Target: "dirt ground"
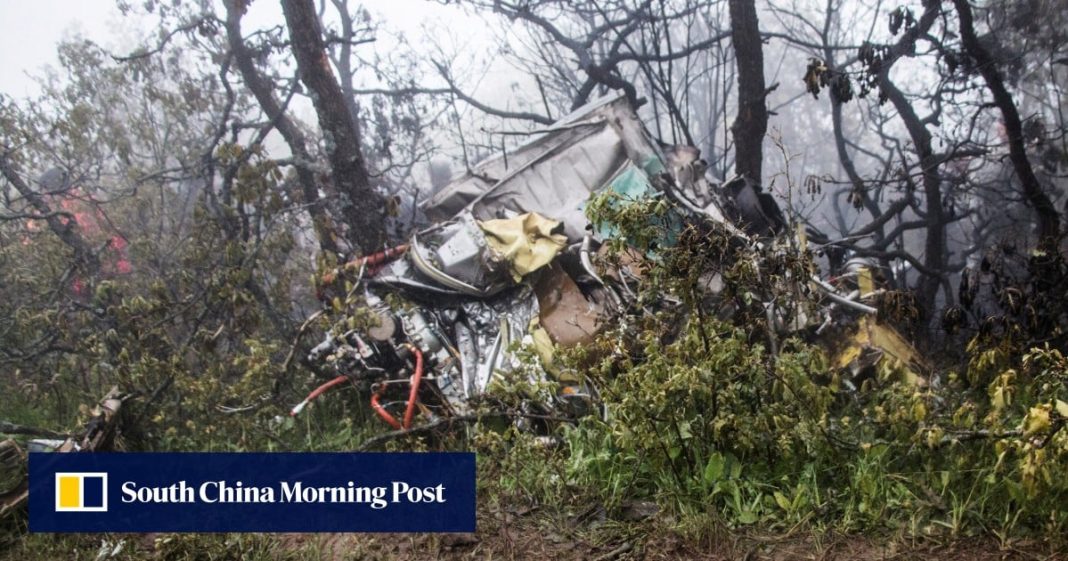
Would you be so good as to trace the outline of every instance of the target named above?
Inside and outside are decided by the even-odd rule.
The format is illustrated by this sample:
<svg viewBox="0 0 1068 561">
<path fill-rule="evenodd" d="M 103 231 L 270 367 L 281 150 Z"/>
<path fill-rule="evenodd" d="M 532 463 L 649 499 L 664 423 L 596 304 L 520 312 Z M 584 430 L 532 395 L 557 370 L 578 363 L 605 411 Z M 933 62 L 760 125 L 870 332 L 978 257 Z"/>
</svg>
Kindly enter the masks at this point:
<svg viewBox="0 0 1068 561">
<path fill-rule="evenodd" d="M 294 547 L 312 546 L 332 561 L 359 559 L 406 560 L 534 560 L 653 561 L 685 559 L 708 561 L 768 561 L 811 560 L 818 561 L 933 560 L 970 561 L 1047 560 L 1068 559 L 1068 551 L 1052 549 L 1041 542 L 1025 541 L 1003 544 L 993 538 L 970 538 L 946 541 L 926 540 L 921 542 L 886 536 L 878 539 L 864 536 L 799 534 L 765 537 L 746 534 L 728 534 L 699 543 L 685 539 L 659 521 L 651 520 L 631 524 L 609 522 L 569 525 L 567 521 L 535 511 L 479 514 L 479 531 L 474 534 L 417 535 L 405 534 L 355 534 L 287 535 L 283 541 Z"/>
<path fill-rule="evenodd" d="M 702 540 L 688 539 L 672 528 L 670 522 L 653 518 L 630 522 L 562 516 L 535 508 L 506 512 L 479 511 L 478 530 L 475 534 L 352 534 L 348 533 L 294 534 L 250 536 L 257 543 L 254 558 L 328 561 L 475 560 L 621 561 L 699 560 L 704 561 L 865 561 L 890 560 L 1007 561 L 1068 560 L 1068 549 L 1054 549 L 1042 542 L 1017 540 L 1006 544 L 990 536 L 952 540 L 912 540 L 898 536 L 844 535 L 800 532 L 760 535 L 749 532 L 718 530 Z M 0 560 L 63 559 L 243 559 L 250 550 L 234 551 L 228 539 L 201 535 L 184 535 L 180 552 L 160 550 L 158 540 L 176 539 L 179 535 L 151 534 L 86 534 L 69 536 L 23 535 L 20 543 L 0 543 Z M 115 549 L 109 555 L 101 546 L 102 542 L 126 544 L 121 554 Z"/>
<path fill-rule="evenodd" d="M 258 560 L 281 559 L 326 561 L 479 560 L 618 561 L 700 560 L 705 561 L 860 561 L 895 560 L 1002 561 L 1068 560 L 1064 539 L 1058 549 L 1040 540 L 1014 540 L 1006 543 L 991 536 L 954 539 L 940 538 L 913 539 L 900 535 L 844 535 L 831 532 L 792 531 L 764 532 L 711 528 L 685 535 L 650 502 L 623 508 L 616 518 L 608 517 L 599 506 L 582 506 L 573 511 L 562 511 L 540 506 L 492 505 L 480 500 L 475 534 L 359 534 L 353 533 L 228 535 L 196 534 L 26 534 L 24 529 L 0 534 L 0 561 L 27 561 L 39 559 L 214 560 L 253 557 Z M 102 549 L 103 544 L 123 544 L 122 551 Z M 234 539 L 246 539 L 244 547 L 235 548 Z M 173 542 L 171 546 L 161 548 L 160 542 Z"/>
</svg>

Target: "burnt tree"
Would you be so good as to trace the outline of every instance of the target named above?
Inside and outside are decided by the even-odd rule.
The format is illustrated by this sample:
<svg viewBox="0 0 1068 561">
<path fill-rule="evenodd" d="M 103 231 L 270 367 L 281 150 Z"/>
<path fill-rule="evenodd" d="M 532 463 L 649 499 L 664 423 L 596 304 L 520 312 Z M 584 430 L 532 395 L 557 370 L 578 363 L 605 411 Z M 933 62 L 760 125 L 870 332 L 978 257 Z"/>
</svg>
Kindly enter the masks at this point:
<svg viewBox="0 0 1068 561">
<path fill-rule="evenodd" d="M 729 7 L 732 39 L 736 55 L 736 63 L 738 71 L 738 113 L 731 128 L 736 144 L 736 173 L 760 183 L 762 179 L 762 143 L 767 130 L 768 114 L 765 99 L 768 93 L 765 84 L 763 62 L 763 47 L 754 0 L 728 0 Z"/>
<path fill-rule="evenodd" d="M 926 225 L 923 266 L 913 263 L 923 275 L 920 291 L 925 310 L 934 311 L 938 289 L 946 282 L 946 228 L 948 221 L 942 202 L 942 180 L 939 168 L 945 159 L 934 151 L 932 133 L 927 127 L 930 119 L 921 118 L 908 98 L 891 79 L 890 71 L 896 61 L 915 53 L 917 40 L 928 34 L 941 12 L 937 2 L 928 2 L 922 15 L 916 23 L 904 32 L 898 42 L 890 46 L 885 61 L 871 67 L 878 70 L 877 79 L 881 94 L 892 104 L 904 124 L 920 162 L 922 189 L 926 202 L 925 213 Z"/>
<path fill-rule="evenodd" d="M 1049 243 L 1055 241 L 1060 232 L 1059 215 L 1048 195 L 1043 191 L 1042 186 L 1028 158 L 1024 142 L 1023 125 L 1016 105 L 1002 78 L 992 55 L 983 45 L 976 33 L 972 10 L 968 0 L 954 0 L 954 5 L 958 14 L 962 45 L 967 55 L 975 61 L 977 70 L 982 76 L 993 97 L 994 103 L 1001 113 L 1009 146 L 1009 154 L 1013 169 L 1020 181 L 1025 201 L 1037 213 L 1040 243 Z"/>
</svg>

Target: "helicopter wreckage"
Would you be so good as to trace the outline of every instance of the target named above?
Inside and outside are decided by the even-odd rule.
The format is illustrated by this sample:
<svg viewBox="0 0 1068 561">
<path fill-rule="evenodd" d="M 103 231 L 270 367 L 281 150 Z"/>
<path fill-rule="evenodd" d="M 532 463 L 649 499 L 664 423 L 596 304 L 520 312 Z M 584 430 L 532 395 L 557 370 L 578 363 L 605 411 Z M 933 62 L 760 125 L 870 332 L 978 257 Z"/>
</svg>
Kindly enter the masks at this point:
<svg viewBox="0 0 1068 561">
<path fill-rule="evenodd" d="M 579 374 L 552 367 L 554 350 L 590 344 L 598 334 L 636 310 L 642 255 L 632 260 L 631 266 L 599 267 L 606 240 L 618 233 L 610 224 L 592 224 L 585 211 L 592 197 L 609 191 L 624 201 L 653 198 L 668 201 L 678 223 L 713 224 L 736 244 L 755 248 L 789 235 L 777 202 L 754 183 L 739 177 L 716 187 L 706 177 L 706 166 L 697 149 L 685 146 L 663 147 L 648 132 L 622 96 L 595 101 L 558 121 L 530 142 L 479 164 L 420 204 L 433 225 L 414 234 L 406 243 L 347 263 L 324 275 L 325 285 L 346 283 L 346 296 L 356 295 L 364 322 L 340 321 L 307 357 L 336 377 L 320 386 L 290 412 L 295 415 L 329 388 L 354 382 L 370 391 L 370 408 L 395 430 L 411 430 L 417 414 L 427 421 L 470 413 L 473 404 L 508 372 L 522 372 L 533 383 L 552 382 L 553 394 L 533 406 L 544 412 L 575 417 L 598 409 L 597 390 Z M 835 278 L 838 286 L 815 276 L 808 280 L 818 302 L 817 311 L 800 322 L 820 332 L 836 317 L 850 316 L 850 335 L 830 349 L 834 365 L 857 376 L 885 357 L 907 364 L 910 372 L 923 372 L 923 365 L 905 339 L 875 319 L 876 308 L 866 303 L 874 291 L 870 272 L 862 265 Z M 798 330 L 797 322 L 775 322 L 774 303 L 768 302 L 768 317 L 776 330 Z M 522 368 L 533 354 L 540 368 Z M 912 375 L 913 383 L 925 383 L 921 375 Z"/>
</svg>

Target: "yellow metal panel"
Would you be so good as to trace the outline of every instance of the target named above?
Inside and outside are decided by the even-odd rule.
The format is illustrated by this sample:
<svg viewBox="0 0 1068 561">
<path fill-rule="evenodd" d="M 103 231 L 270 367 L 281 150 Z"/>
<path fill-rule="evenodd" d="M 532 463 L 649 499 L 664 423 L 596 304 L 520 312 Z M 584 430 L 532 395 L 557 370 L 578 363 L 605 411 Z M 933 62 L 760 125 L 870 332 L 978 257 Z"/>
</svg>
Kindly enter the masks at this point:
<svg viewBox="0 0 1068 561">
<path fill-rule="evenodd" d="M 568 241 L 566 236 L 553 233 L 561 223 L 534 213 L 526 213 L 513 218 L 488 220 L 479 223 L 485 234 L 488 245 L 509 263 L 514 279 L 518 282 L 526 275 L 551 262 Z"/>
<path fill-rule="evenodd" d="M 858 271 L 858 287 L 861 297 L 869 294 L 874 291 L 874 286 L 871 269 L 867 267 L 861 267 Z"/>
</svg>

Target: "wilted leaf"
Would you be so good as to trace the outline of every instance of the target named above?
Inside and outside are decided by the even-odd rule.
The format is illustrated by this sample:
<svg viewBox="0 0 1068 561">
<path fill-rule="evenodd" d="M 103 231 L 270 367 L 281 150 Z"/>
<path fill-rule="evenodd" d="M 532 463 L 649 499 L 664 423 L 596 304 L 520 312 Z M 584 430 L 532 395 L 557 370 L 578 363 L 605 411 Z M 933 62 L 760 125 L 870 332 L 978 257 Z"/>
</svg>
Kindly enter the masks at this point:
<svg viewBox="0 0 1068 561">
<path fill-rule="evenodd" d="M 1039 406 L 1032 407 L 1025 418 L 1023 428 L 1025 436 L 1030 436 L 1047 431 L 1051 426 L 1050 407 L 1047 403 Z"/>
</svg>

